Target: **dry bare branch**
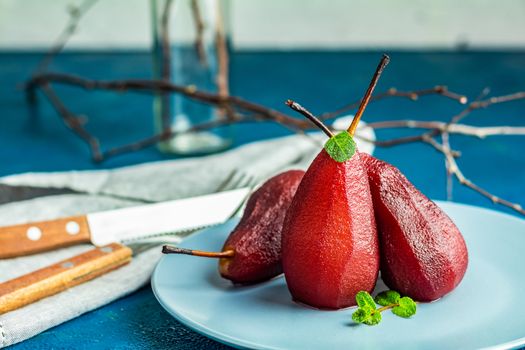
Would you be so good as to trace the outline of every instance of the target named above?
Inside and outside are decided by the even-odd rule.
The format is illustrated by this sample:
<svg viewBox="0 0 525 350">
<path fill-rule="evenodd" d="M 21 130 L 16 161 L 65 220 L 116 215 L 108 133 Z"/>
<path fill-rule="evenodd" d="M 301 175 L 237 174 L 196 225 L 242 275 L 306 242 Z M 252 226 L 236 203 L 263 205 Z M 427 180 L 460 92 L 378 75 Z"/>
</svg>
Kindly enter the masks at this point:
<svg viewBox="0 0 525 350">
<path fill-rule="evenodd" d="M 466 104 L 468 100 L 466 96 L 453 92 L 449 91 L 447 87 L 442 85 L 439 85 L 429 89 L 425 89 L 408 91 L 400 91 L 393 87 L 384 92 L 374 95 L 371 99 L 371 101 L 377 101 L 392 97 L 398 97 L 407 98 L 413 101 L 418 100 L 420 96 L 435 95 L 439 95 L 456 101 L 462 104 Z M 356 108 L 361 104 L 361 98 L 360 100 L 347 104 L 332 112 L 328 112 L 321 115 L 319 119 L 331 119 Z"/>
<path fill-rule="evenodd" d="M 77 30 L 80 21 L 87 12 L 95 5 L 98 0 L 85 0 L 78 6 L 68 8 L 69 20 L 51 47 L 43 58 L 38 64 L 34 74 L 40 73 L 44 71 L 48 68 L 55 56 L 62 51 L 70 39 Z"/>
<path fill-rule="evenodd" d="M 204 35 L 203 37 L 205 26 L 202 17 L 198 0 L 191 0 L 191 7 L 193 20 L 195 27 L 195 40 L 194 44 L 200 64 L 203 66 L 207 66 L 208 65 L 206 53 L 204 45 Z"/>
</svg>

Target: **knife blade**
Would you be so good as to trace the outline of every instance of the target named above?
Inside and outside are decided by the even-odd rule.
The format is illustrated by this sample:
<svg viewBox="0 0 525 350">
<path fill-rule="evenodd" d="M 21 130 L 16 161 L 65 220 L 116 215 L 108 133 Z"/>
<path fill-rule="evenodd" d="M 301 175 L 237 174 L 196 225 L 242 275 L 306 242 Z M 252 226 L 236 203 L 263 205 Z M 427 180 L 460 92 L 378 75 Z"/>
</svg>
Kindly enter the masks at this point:
<svg viewBox="0 0 525 350">
<path fill-rule="evenodd" d="M 244 202 L 250 192 L 249 187 L 202 196 L 138 206 L 52 220 L 0 227 L 0 258 L 8 258 L 27 255 L 58 248 L 83 243 L 92 243 L 97 246 L 101 246 L 115 242 L 123 242 L 141 239 L 167 232 L 181 232 L 222 223 L 232 216 Z"/>
</svg>

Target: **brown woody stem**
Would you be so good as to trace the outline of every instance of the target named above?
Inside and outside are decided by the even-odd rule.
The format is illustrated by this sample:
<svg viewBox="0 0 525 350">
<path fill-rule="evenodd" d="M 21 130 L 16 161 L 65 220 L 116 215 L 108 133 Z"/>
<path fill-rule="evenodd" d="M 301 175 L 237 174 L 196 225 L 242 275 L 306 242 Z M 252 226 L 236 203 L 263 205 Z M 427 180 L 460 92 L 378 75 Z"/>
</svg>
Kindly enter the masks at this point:
<svg viewBox="0 0 525 350">
<path fill-rule="evenodd" d="M 200 8 L 197 0 L 191 0 L 191 6 L 193 19 L 195 26 L 195 46 L 198 57 L 201 65 L 206 66 L 207 64 L 207 59 L 206 52 L 204 46 L 204 31 L 205 27 L 204 23 L 202 19 Z"/>
<path fill-rule="evenodd" d="M 377 67 L 373 77 L 363 98 L 361 102 L 357 112 L 353 119 L 351 124 L 347 130 L 352 136 L 355 134 L 355 131 L 362 115 L 371 97 L 372 93 L 376 86 L 380 76 L 383 70 L 386 66 L 389 63 L 390 59 L 388 55 L 384 54 L 380 62 Z"/>
<path fill-rule="evenodd" d="M 232 258 L 235 254 L 234 250 L 227 250 L 220 252 L 211 252 L 196 250 L 189 249 L 177 247 L 176 246 L 164 245 L 162 249 L 162 254 L 182 254 L 202 257 L 213 258 Z"/>
<path fill-rule="evenodd" d="M 293 101 L 289 99 L 285 103 L 292 109 L 300 113 L 308 119 L 326 134 L 330 138 L 334 136 L 334 135 L 328 127 L 320 120 L 316 117 L 309 111 L 305 108 L 296 102 Z"/>
</svg>

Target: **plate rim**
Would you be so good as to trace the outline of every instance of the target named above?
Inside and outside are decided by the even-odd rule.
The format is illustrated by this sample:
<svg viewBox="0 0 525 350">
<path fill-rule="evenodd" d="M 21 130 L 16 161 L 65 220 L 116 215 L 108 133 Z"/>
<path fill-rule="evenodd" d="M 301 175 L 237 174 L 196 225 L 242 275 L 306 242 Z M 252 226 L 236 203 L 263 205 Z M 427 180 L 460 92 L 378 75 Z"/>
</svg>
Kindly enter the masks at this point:
<svg viewBox="0 0 525 350">
<path fill-rule="evenodd" d="M 176 312 L 166 305 L 163 301 L 158 290 L 158 274 L 160 264 L 165 258 L 163 255 L 156 265 L 152 275 L 150 284 L 155 297 L 164 310 L 165 310 L 173 317 L 184 325 L 193 330 L 201 335 L 224 344 L 235 348 L 258 349 L 266 349 L 275 350 L 283 348 L 270 347 L 248 341 L 237 337 L 233 337 L 223 333 L 214 330 L 200 323 L 190 319 Z M 516 216 L 511 214 L 487 208 L 459 202 L 438 200 L 432 200 L 439 205 L 465 207 L 490 213 L 492 215 L 501 216 L 521 224 L 525 224 L 525 219 Z M 480 348 L 480 350 L 492 350 L 517 349 L 525 345 L 525 335 L 521 338 L 492 346 Z M 192 237 L 194 237 L 211 228 L 211 226 L 184 238 L 181 243 Z M 235 218 L 216 226 L 221 226 L 231 222 L 237 223 L 240 219 Z"/>
<path fill-rule="evenodd" d="M 173 317 L 184 325 L 200 334 L 201 335 L 227 345 L 240 349 L 244 348 L 249 349 L 280 349 L 278 348 L 268 347 L 255 343 L 241 339 L 232 337 L 224 333 L 216 331 L 200 323 L 190 319 L 176 312 L 166 305 L 161 298 L 157 289 L 157 283 L 154 282 L 158 280 L 159 267 L 161 262 L 165 257 L 163 256 L 156 265 L 151 280 L 151 287 L 155 297 L 164 310 L 168 312 Z M 184 238 L 181 242 L 182 243 L 188 238 L 197 234 L 200 234 L 210 228 L 206 228 L 202 230 Z M 227 223 L 233 222 L 237 223 L 241 218 L 233 218 L 222 224 L 218 225 L 219 226 L 225 225 Z"/>
</svg>

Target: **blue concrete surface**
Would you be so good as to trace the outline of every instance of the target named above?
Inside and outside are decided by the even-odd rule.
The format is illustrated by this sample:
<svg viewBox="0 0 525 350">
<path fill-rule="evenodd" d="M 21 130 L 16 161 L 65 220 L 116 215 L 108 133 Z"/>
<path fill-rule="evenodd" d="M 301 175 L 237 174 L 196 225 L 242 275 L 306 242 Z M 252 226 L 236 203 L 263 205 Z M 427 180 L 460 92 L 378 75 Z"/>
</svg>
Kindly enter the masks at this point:
<svg viewBox="0 0 525 350">
<path fill-rule="evenodd" d="M 363 93 L 380 56 L 380 52 L 245 52 L 232 55 L 232 93 L 287 112 L 283 102 L 287 98 L 296 99 L 316 113 L 328 111 L 357 98 Z M 41 99 L 39 116 L 29 115 L 20 87 L 38 61 L 40 54 L 0 53 L 0 176 L 30 171 L 52 171 L 78 169 L 110 168 L 166 158 L 153 148 L 115 158 L 98 165 L 92 163 L 86 146 L 64 126 L 52 109 Z M 11 348 L 16 349 L 84 348 L 95 349 L 221 349 L 225 347 L 193 332 L 170 317 L 156 302 L 149 286 L 125 298 L 47 331 Z M 378 90 L 394 86 L 400 89 L 419 89 L 445 83 L 452 90 L 474 97 L 487 85 L 495 96 L 525 89 L 525 52 L 464 52 L 442 53 L 391 52 L 392 61 L 382 77 Z M 468 137 L 454 137 L 451 144 L 463 154 L 459 162 L 466 176 L 506 199 L 524 204 L 525 181 L 524 137 L 508 136 L 480 140 Z M 152 133 L 151 97 L 133 94 L 89 93 L 69 88 L 60 88 L 59 92 L 75 112 L 89 116 L 88 128 L 101 137 L 103 143 L 112 146 Z M 143 53 L 124 52 L 97 54 L 70 53 L 59 56 L 52 69 L 91 77 L 109 79 L 151 76 L 150 57 Z M 430 198 L 445 199 L 445 175 L 442 156 L 424 144 L 412 144 L 389 149 L 378 149 L 375 155 L 396 165 Z M 405 118 L 425 120 L 446 119 L 463 108 L 454 102 L 438 97 L 424 97 L 418 102 L 398 99 L 380 102 L 370 105 L 364 117 L 365 121 Z M 464 121 L 477 125 L 523 125 L 525 105 L 523 100 L 476 112 Z M 236 126 L 236 146 L 247 142 L 288 134 L 287 130 L 273 123 Z M 454 200 L 516 214 L 500 206 L 495 206 L 471 190 L 455 185 Z M 389 138 L 405 135 L 404 130 L 379 131 L 379 137 Z"/>
</svg>

